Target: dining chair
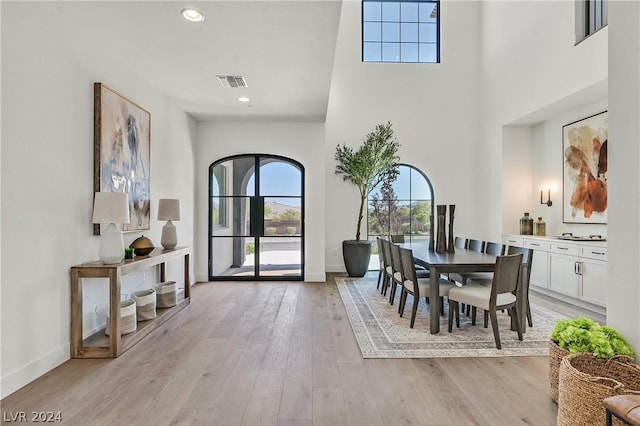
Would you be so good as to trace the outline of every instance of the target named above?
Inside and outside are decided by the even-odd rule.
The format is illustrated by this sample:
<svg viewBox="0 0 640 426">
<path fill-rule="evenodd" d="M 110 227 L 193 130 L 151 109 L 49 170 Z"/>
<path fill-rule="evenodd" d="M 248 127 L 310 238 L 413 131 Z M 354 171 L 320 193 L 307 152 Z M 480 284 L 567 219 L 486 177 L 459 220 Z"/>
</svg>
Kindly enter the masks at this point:
<svg viewBox="0 0 640 426">
<path fill-rule="evenodd" d="M 451 289 L 448 296 L 449 308 L 449 318 L 448 331 L 451 332 L 455 313 L 456 325 L 459 329 L 459 321 L 458 304 L 462 303 L 483 309 L 491 319 L 492 328 L 497 349 L 501 349 L 501 345 L 497 319 L 497 309 L 509 309 L 520 341 L 523 340 L 522 333 L 518 317 L 517 299 L 516 294 L 518 289 L 520 273 L 523 255 L 519 253 L 517 254 L 505 255 L 497 257 L 491 286 L 477 285 L 470 284 L 466 286 Z"/>
<path fill-rule="evenodd" d="M 464 279 L 463 284 L 468 284 L 472 279 L 476 283 L 480 284 L 485 284 L 490 285 L 492 281 L 493 277 L 493 272 L 473 272 L 469 273 L 461 274 Z M 489 254 L 496 256 L 500 256 L 504 254 L 506 248 L 503 244 L 494 242 L 486 242 L 485 245 L 484 253 Z"/>
<path fill-rule="evenodd" d="M 391 235 L 390 238 L 391 242 L 395 244 L 401 244 L 406 242 L 405 236 L 402 234 L 394 234 L 396 235 Z M 429 277 L 429 271 L 425 267 L 416 264 L 416 268 L 417 272 L 419 278 Z"/>
<path fill-rule="evenodd" d="M 490 285 L 493 279 L 493 272 L 475 272 L 471 273 L 462 274 L 461 278 L 464 280 L 463 284 L 465 285 L 471 283 Z M 492 242 L 485 242 L 484 253 L 490 254 L 496 256 L 500 256 L 504 254 L 506 247 L 502 243 Z M 469 313 L 470 306 L 463 307 L 467 315 L 473 315 L 472 321 L 472 325 L 475 325 L 475 313 Z"/>
<path fill-rule="evenodd" d="M 509 246 L 507 249 L 507 254 L 522 254 L 523 256 L 521 273 L 520 278 L 519 294 L 516 295 L 520 298 L 526 298 L 526 316 L 529 327 L 533 327 L 531 310 L 529 298 L 529 294 L 530 280 L 533 256 L 533 249 L 513 246 Z"/>
<path fill-rule="evenodd" d="M 410 322 L 410 328 L 414 327 L 418 304 L 421 296 L 429 303 L 428 299 L 430 292 L 430 278 L 418 278 L 415 267 L 412 249 L 399 248 L 402 266 L 402 284 L 399 311 L 401 317 L 403 316 L 406 303 L 407 295 L 411 294 L 413 298 L 412 314 Z M 439 309 L 441 314 L 444 315 L 444 297 L 448 295 L 451 289 L 457 287 L 446 279 L 440 277 L 439 284 L 439 290 L 440 298 L 439 303 L 435 303 L 431 304 L 431 309 Z"/>
<path fill-rule="evenodd" d="M 485 242 L 481 240 L 471 239 L 467 239 L 466 248 L 473 251 L 480 252 L 484 252 L 485 248 Z M 462 285 L 466 285 L 469 277 L 472 274 L 468 273 L 449 273 L 449 279 L 456 282 L 460 283 Z"/>
<path fill-rule="evenodd" d="M 382 245 L 382 240 L 381 236 L 376 238 L 377 244 L 379 263 L 379 272 L 377 282 L 377 289 L 381 287 L 382 282 L 385 277 L 385 270 L 384 251 Z"/>
<path fill-rule="evenodd" d="M 455 237 L 454 244 L 455 248 L 466 249 L 468 244 L 468 240 L 467 238 L 459 237 Z"/>
<path fill-rule="evenodd" d="M 391 242 L 394 243 L 403 243 L 405 242 L 405 238 L 404 235 L 400 234 L 396 235 L 391 235 Z"/>
<path fill-rule="evenodd" d="M 509 246 L 506 251 L 507 254 L 523 254 L 520 276 L 519 279 L 520 281 L 517 294 L 516 295 L 519 301 L 525 298 L 526 306 L 526 317 L 528 325 L 532 327 L 533 325 L 529 297 L 529 292 L 531 269 L 533 253 L 533 249 L 513 246 Z M 487 286 L 491 285 L 492 281 L 492 277 L 483 277 L 480 273 L 476 276 L 472 276 L 467 282 L 471 284 L 479 284 Z M 473 318 L 472 323 L 475 323 L 475 313 L 472 312 Z M 487 327 L 487 317 L 485 312 L 485 327 Z M 520 304 L 520 306 L 524 306 L 524 304 Z"/>
<path fill-rule="evenodd" d="M 481 240 L 473 239 L 469 239 L 468 241 L 467 248 L 470 250 L 481 253 L 484 252 L 485 245 L 485 241 Z"/>
<path fill-rule="evenodd" d="M 384 278 L 382 284 L 381 294 L 386 295 L 389 287 L 393 278 L 393 268 L 391 262 L 392 261 L 391 254 L 391 242 L 386 239 L 381 239 L 382 246 L 383 252 L 383 258 L 385 263 L 384 268 L 385 273 Z"/>
<path fill-rule="evenodd" d="M 400 247 L 396 244 L 390 243 L 391 257 L 391 264 L 393 272 L 391 282 L 391 288 L 389 302 L 392 306 L 393 305 L 398 285 L 402 285 L 403 279 L 403 267 L 400 252 Z"/>
</svg>

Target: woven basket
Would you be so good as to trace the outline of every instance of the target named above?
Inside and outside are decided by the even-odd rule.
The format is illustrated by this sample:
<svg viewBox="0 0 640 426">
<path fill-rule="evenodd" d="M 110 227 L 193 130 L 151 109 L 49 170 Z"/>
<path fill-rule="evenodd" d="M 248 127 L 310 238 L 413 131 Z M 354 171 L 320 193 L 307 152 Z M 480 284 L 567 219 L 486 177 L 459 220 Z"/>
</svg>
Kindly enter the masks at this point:
<svg viewBox="0 0 640 426">
<path fill-rule="evenodd" d="M 640 394 L 640 366 L 634 363 L 633 358 L 619 355 L 608 359 L 602 359 L 587 353 L 579 353 L 565 356 L 561 362 L 559 376 L 557 426 L 591 426 L 603 423 L 605 415 L 603 400 L 611 396 L 625 394 Z M 618 425 L 623 425 L 619 421 Z"/>
<path fill-rule="evenodd" d="M 136 314 L 138 322 L 149 320 L 156 318 L 156 300 L 155 289 L 149 289 L 145 290 L 137 291 L 133 293 L 132 298 L 135 302 L 136 306 Z"/>
<path fill-rule="evenodd" d="M 551 339 L 549 350 L 549 379 L 550 387 L 549 392 L 552 400 L 557 403 L 558 401 L 558 394 L 559 372 L 562 359 L 570 353 L 568 350 L 562 348 Z"/>
</svg>

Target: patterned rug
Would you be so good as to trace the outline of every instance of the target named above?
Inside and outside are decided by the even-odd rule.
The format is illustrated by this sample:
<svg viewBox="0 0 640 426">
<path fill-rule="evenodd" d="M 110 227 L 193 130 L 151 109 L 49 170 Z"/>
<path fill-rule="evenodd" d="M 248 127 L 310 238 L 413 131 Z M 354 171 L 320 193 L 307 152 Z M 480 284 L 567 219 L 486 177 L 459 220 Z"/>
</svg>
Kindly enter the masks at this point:
<svg viewBox="0 0 640 426">
<path fill-rule="evenodd" d="M 510 330 L 510 319 L 507 313 L 498 313 L 499 329 L 502 346 L 501 350 L 496 349 L 491 326 L 483 328 L 483 311 L 479 310 L 476 325 L 471 326 L 471 318 L 461 313 L 459 329 L 454 326 L 452 333 L 448 333 L 448 308 L 445 298 L 445 316 L 440 318 L 440 333 L 435 335 L 429 334 L 429 308 L 423 297 L 419 303 L 414 329 L 409 328 L 413 298 L 408 296 L 403 318 L 398 315 L 399 290 L 393 306 L 376 288 L 377 274 L 369 274 L 363 278 L 336 277 L 335 280 L 356 338 L 361 350 L 363 358 L 419 358 L 466 357 L 535 356 L 548 356 L 549 337 L 557 321 L 567 317 L 540 306 L 531 306 L 534 327 L 527 327 L 523 342 L 518 341 L 516 332 Z"/>
</svg>

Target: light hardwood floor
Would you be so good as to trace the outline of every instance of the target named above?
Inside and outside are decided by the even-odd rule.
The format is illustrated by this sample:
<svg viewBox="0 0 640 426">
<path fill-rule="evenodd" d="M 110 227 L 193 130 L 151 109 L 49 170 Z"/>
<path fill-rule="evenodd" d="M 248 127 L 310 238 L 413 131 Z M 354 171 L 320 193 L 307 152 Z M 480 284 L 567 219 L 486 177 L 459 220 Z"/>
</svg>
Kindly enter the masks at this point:
<svg viewBox="0 0 640 426">
<path fill-rule="evenodd" d="M 548 397 L 548 358 L 542 357 L 439 359 L 362 359 L 334 281 L 330 275 L 326 283 L 276 282 L 201 283 L 194 286 L 192 304 L 117 359 L 72 359 L 1 401 L 3 413 L 46 411 L 60 412 L 65 425 L 313 425 L 554 425 L 558 408 Z"/>
</svg>

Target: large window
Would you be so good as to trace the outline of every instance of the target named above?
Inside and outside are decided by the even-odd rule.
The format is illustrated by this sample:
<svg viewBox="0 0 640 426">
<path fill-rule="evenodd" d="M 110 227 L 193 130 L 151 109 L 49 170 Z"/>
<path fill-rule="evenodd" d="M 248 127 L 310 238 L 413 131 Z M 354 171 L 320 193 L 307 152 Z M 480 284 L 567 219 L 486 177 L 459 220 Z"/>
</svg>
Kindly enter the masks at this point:
<svg viewBox="0 0 640 426">
<path fill-rule="evenodd" d="M 440 63 L 439 1 L 411 0 L 362 0 L 362 61 L 369 62 Z"/>
<path fill-rule="evenodd" d="M 576 43 L 578 43 L 608 24 L 607 0 L 576 0 Z"/>
<path fill-rule="evenodd" d="M 416 168 L 408 165 L 400 165 L 400 173 L 396 181 L 390 186 L 381 185 L 373 190 L 368 199 L 368 238 L 374 241 L 376 236 L 404 235 L 406 241 L 429 240 L 430 218 L 432 211 L 433 191 L 430 183 L 426 175 Z"/>
</svg>

